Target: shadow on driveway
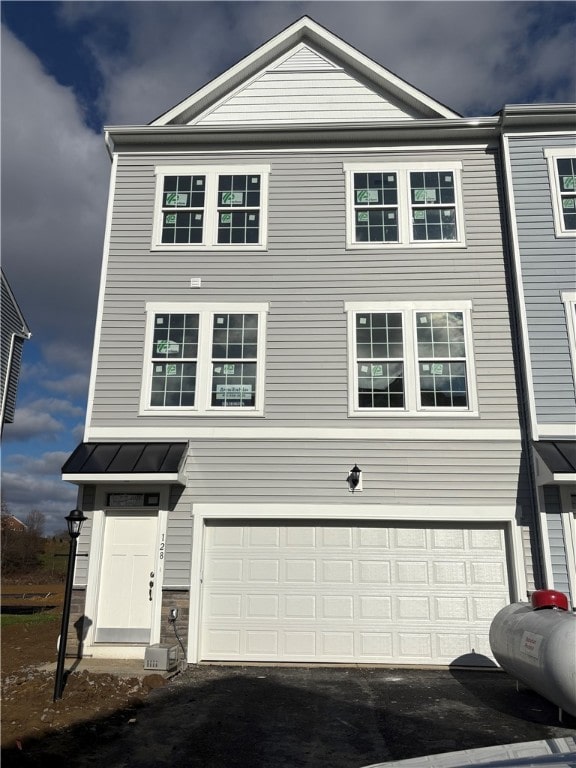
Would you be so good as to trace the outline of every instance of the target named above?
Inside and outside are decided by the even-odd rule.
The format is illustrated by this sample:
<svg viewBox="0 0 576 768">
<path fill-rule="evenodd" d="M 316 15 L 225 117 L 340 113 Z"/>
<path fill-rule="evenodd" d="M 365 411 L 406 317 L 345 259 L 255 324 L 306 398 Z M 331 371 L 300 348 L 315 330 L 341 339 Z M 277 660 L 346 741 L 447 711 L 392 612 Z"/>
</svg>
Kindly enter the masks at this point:
<svg viewBox="0 0 576 768">
<path fill-rule="evenodd" d="M 576 735 L 573 722 L 558 723 L 556 707 L 529 690 L 517 694 L 515 682 L 506 673 L 489 671 L 426 670 L 381 668 L 193 666 L 174 679 L 168 686 L 153 691 L 139 710 L 80 726 L 29 745 L 26 755 L 5 752 L 3 766 L 20 765 L 125 768 L 358 768 L 375 763 L 467 749 Z"/>
</svg>

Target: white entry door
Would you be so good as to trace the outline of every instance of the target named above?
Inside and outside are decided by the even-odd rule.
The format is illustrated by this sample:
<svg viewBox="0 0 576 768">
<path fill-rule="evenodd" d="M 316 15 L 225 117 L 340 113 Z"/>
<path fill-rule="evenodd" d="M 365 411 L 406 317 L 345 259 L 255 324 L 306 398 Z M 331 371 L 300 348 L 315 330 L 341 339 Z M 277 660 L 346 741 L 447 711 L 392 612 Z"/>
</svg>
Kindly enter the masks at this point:
<svg viewBox="0 0 576 768">
<path fill-rule="evenodd" d="M 430 664 L 448 665 L 455 662 L 477 665 L 489 664 L 491 654 L 488 638 L 490 623 L 496 612 L 510 602 L 505 533 L 503 525 L 433 525 L 389 523 L 301 523 L 267 524 L 224 521 L 206 526 L 202 595 L 201 660 L 232 660 Z"/>
<path fill-rule="evenodd" d="M 155 558 L 158 524 L 157 515 L 110 514 L 105 518 L 104 543 L 97 614 L 95 639 L 96 643 L 149 644 L 156 579 L 155 568 Z"/>
</svg>

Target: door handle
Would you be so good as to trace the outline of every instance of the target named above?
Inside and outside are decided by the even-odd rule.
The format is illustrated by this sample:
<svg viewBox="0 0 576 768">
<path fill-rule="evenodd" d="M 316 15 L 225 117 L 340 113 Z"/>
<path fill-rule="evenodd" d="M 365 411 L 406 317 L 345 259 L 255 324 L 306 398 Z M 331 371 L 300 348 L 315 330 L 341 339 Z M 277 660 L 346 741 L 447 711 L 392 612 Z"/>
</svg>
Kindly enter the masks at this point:
<svg viewBox="0 0 576 768">
<path fill-rule="evenodd" d="M 154 582 L 155 581 L 151 580 L 149 582 L 149 601 L 152 601 L 152 590 L 154 586 Z M 152 574 L 151 574 L 152 576 L 154 575 Z"/>
</svg>

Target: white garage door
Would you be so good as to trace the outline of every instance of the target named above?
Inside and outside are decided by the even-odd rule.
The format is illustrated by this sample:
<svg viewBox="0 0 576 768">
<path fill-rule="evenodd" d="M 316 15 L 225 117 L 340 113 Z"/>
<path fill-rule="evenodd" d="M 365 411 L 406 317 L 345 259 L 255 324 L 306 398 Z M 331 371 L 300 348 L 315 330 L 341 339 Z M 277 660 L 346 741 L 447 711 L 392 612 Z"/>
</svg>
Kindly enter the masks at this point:
<svg viewBox="0 0 576 768">
<path fill-rule="evenodd" d="M 225 660 L 448 664 L 469 653 L 491 656 L 488 640 L 489 624 L 497 611 L 510 602 L 504 528 L 479 526 L 455 527 L 441 525 L 426 528 L 408 524 L 289 524 L 232 523 L 228 521 L 206 525 L 204 554 L 200 659 Z"/>
</svg>

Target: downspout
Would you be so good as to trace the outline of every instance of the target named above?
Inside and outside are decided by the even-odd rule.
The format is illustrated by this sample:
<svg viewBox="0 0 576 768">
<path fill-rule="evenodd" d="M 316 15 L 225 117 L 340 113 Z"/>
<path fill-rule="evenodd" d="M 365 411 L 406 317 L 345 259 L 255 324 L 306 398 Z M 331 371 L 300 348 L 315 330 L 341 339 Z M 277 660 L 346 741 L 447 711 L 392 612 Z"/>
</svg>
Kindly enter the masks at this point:
<svg viewBox="0 0 576 768">
<path fill-rule="evenodd" d="M 506 257 L 510 265 L 509 269 L 511 298 L 510 307 L 510 315 L 512 327 L 512 342 L 514 354 L 518 362 L 519 375 L 517 376 L 521 425 L 521 444 L 526 457 L 527 470 L 530 490 L 531 515 L 535 539 L 533 555 L 536 565 L 534 576 L 536 589 L 546 588 L 546 569 L 544 564 L 543 539 L 537 494 L 537 490 L 532 442 L 529 437 L 533 427 L 530 413 L 527 377 L 528 373 L 523 362 L 526 358 L 522 324 L 519 311 L 521 291 L 519 287 L 520 275 L 517 268 L 519 253 L 514 235 L 515 225 L 512 213 L 513 209 L 513 199 L 512 176 L 507 142 L 504 133 L 504 125 L 506 118 L 506 107 L 500 112 L 500 144 L 502 156 L 503 189 L 506 212 L 504 227 L 508 252 Z"/>
</svg>

